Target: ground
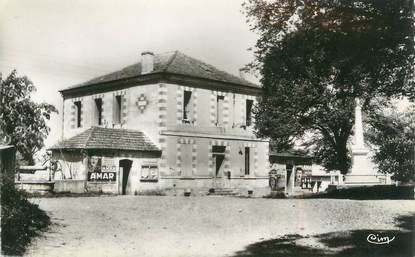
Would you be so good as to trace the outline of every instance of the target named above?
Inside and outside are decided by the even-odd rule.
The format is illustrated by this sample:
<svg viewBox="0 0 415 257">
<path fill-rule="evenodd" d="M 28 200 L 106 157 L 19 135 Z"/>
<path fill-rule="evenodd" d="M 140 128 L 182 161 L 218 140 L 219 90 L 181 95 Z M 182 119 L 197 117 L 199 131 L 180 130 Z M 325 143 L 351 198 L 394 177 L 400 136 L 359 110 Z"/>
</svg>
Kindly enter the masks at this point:
<svg viewBox="0 0 415 257">
<path fill-rule="evenodd" d="M 296 200 L 292 199 L 254 199 L 223 197 L 178 197 L 156 196 L 103 196 L 101 197 L 35 198 L 31 200 L 39 204 L 52 218 L 53 224 L 49 232 L 34 241 L 27 251 L 26 256 L 169 256 L 304 256 L 320 256 L 338 249 L 348 249 L 346 243 L 366 247 L 366 251 L 372 252 L 372 247 L 385 247 L 381 245 L 369 245 L 365 239 L 371 233 L 382 233 L 397 237 L 394 242 L 399 249 L 404 241 L 413 240 L 415 232 L 400 234 L 403 228 L 397 219 L 415 220 L 415 200 L 389 200 L 367 201 L 321 199 Z"/>
</svg>

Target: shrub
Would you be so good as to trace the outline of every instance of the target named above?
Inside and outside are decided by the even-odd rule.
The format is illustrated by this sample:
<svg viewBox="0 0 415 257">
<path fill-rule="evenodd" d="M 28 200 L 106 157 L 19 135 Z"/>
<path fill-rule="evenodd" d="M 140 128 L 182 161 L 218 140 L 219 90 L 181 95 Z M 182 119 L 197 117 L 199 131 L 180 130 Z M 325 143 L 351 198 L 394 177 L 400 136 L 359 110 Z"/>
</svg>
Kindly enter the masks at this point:
<svg viewBox="0 0 415 257">
<path fill-rule="evenodd" d="M 271 191 L 271 193 L 263 197 L 264 198 L 280 199 L 284 199 L 287 198 L 286 194 L 282 191 Z"/>
<path fill-rule="evenodd" d="M 14 183 L 7 183 L 1 186 L 1 235 L 2 253 L 9 255 L 23 255 L 25 248 L 30 242 L 32 237 L 37 236 L 39 232 L 45 230 L 50 223 L 50 219 L 46 213 L 38 207 L 38 205 L 31 203 L 27 200 L 27 195 L 22 191 L 15 189 Z"/>
</svg>

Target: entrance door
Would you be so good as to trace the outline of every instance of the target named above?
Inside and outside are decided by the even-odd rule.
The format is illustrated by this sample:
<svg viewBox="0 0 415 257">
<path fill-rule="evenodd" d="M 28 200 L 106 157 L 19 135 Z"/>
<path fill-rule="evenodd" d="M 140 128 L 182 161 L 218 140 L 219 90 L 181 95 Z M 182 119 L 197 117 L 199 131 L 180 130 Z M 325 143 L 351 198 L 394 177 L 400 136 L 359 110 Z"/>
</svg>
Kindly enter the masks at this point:
<svg viewBox="0 0 415 257">
<path fill-rule="evenodd" d="M 224 170 L 225 151 L 226 147 L 224 146 L 213 146 L 212 153 L 213 151 L 213 160 L 215 169 L 214 180 L 214 187 L 219 188 L 225 187 L 224 186 L 224 180 L 227 179 Z"/>
<path fill-rule="evenodd" d="M 124 194 L 125 196 L 128 183 L 129 173 L 130 175 L 130 170 L 132 165 L 132 161 L 127 159 L 123 159 L 125 160 L 120 160 L 119 165 L 121 171 L 122 169 L 122 178 L 121 185 L 122 189 L 121 192 L 123 196 Z"/>
<path fill-rule="evenodd" d="M 215 174 L 214 183 L 214 187 L 218 188 L 222 188 L 224 186 L 223 183 L 223 182 L 225 175 L 223 171 L 223 165 L 225 157 L 224 154 L 214 154 L 213 156 L 214 160 Z"/>
</svg>

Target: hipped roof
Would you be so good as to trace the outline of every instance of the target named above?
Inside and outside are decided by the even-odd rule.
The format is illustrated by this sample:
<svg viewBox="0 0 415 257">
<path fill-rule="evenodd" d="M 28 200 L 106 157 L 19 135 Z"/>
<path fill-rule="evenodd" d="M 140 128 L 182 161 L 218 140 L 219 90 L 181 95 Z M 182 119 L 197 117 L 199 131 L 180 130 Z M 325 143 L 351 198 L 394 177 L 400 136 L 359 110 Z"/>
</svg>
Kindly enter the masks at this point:
<svg viewBox="0 0 415 257">
<path fill-rule="evenodd" d="M 78 89 L 98 84 L 119 81 L 144 76 L 148 76 L 152 74 L 169 74 L 185 76 L 192 78 L 206 79 L 213 81 L 233 84 L 256 89 L 261 87 L 246 80 L 228 73 L 220 70 L 213 66 L 205 63 L 192 57 L 186 55 L 178 51 L 175 51 L 161 54 L 154 55 L 154 67 L 153 71 L 144 75 L 141 74 L 142 67 L 141 62 L 136 63 L 114 72 L 101 76 L 92 79 L 83 83 L 75 85 L 66 89 L 59 91 L 64 93 L 73 89 Z"/>
<path fill-rule="evenodd" d="M 98 127 L 91 127 L 83 132 L 70 138 L 60 142 L 50 148 L 50 150 L 55 150 L 94 149 L 99 150 L 101 149 L 110 150 L 145 151 L 161 151 L 143 132 L 136 130 L 117 129 Z"/>
</svg>

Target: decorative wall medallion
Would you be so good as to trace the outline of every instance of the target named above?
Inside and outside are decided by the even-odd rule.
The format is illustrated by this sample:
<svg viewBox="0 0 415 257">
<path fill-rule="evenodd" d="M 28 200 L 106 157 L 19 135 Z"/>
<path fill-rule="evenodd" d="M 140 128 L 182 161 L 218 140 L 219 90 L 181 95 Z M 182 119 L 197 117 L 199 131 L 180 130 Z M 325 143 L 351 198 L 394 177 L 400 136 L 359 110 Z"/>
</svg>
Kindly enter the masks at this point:
<svg viewBox="0 0 415 257">
<path fill-rule="evenodd" d="M 146 108 L 148 104 L 149 103 L 144 94 L 141 94 L 136 103 L 137 106 L 141 113 L 143 113 Z"/>
</svg>

